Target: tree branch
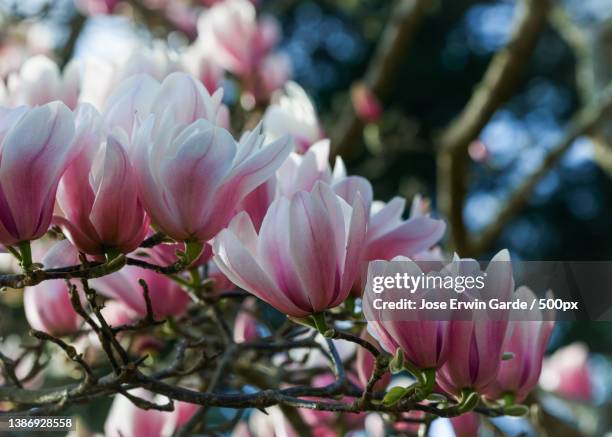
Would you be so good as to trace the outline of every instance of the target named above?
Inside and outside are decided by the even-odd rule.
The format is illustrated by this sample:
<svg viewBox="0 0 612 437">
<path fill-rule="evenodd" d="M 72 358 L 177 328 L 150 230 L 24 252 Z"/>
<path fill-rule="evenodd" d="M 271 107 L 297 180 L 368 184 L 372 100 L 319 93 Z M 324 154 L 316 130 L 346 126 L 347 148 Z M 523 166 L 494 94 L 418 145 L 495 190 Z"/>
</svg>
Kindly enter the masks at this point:
<svg viewBox="0 0 612 437">
<path fill-rule="evenodd" d="M 499 107 L 509 98 L 516 87 L 544 26 L 549 8 L 549 0 L 522 0 L 516 7 L 520 11 L 510 40 L 506 47 L 496 54 L 489 65 L 482 81 L 461 113 L 446 130 L 441 137 L 438 158 L 438 200 L 439 209 L 449 219 L 451 243 L 461 256 L 469 256 L 467 231 L 463 218 L 464 201 L 467 194 L 468 164 L 467 150 L 471 142 L 477 137 Z"/>
<path fill-rule="evenodd" d="M 591 134 L 603 121 L 612 117 L 612 85 L 601 96 L 598 102 L 580 110 L 573 118 L 564 137 L 556 146 L 551 149 L 538 168 L 530 175 L 510 194 L 503 207 L 491 222 L 470 245 L 470 249 L 468 255 L 481 253 L 490 248 L 501 233 L 506 225 L 528 202 L 532 192 L 539 182 L 551 169 L 571 146 L 578 137 Z"/>
<path fill-rule="evenodd" d="M 378 98 L 384 100 L 387 96 L 410 44 L 431 3 L 431 0 L 397 0 L 391 11 L 388 22 L 376 48 L 365 74 L 365 83 Z M 352 105 L 347 103 L 336 124 L 332 144 L 332 155 L 342 155 L 346 157 L 356 156 L 363 143 L 362 134 L 364 124 L 357 116 Z"/>
</svg>

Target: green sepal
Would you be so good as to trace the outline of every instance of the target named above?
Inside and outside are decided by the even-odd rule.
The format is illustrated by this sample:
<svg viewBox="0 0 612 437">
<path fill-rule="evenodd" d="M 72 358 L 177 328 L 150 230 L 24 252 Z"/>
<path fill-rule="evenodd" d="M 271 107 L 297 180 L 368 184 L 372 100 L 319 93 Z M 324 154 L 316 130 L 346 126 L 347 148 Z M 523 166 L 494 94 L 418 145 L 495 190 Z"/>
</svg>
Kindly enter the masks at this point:
<svg viewBox="0 0 612 437">
<path fill-rule="evenodd" d="M 395 354 L 389 363 L 389 367 L 390 371 L 392 374 L 396 374 L 402 372 L 404 369 L 404 359 L 403 352 L 398 348 L 395 353 Z"/>
<path fill-rule="evenodd" d="M 185 242 L 185 248 L 184 252 L 177 252 L 177 254 L 183 263 L 187 266 L 191 265 L 195 261 L 196 261 L 202 252 L 204 248 L 204 244 L 200 242 L 194 241 Z"/>
<path fill-rule="evenodd" d="M 472 390 L 467 389 L 462 391 L 461 398 L 459 405 L 459 412 L 462 414 L 473 410 L 478 404 L 480 400 L 480 395 Z"/>
<path fill-rule="evenodd" d="M 314 327 L 322 334 L 327 337 L 331 337 L 331 334 L 327 332 L 331 330 L 330 329 L 327 323 L 324 312 L 319 312 L 321 313 L 315 313 L 310 316 L 314 323 Z"/>
<path fill-rule="evenodd" d="M 393 406 L 400 401 L 400 400 L 411 392 L 409 389 L 402 387 L 397 386 L 391 388 L 385 395 L 382 401 L 382 404 L 387 407 Z"/>
<path fill-rule="evenodd" d="M 527 415 L 529 412 L 529 408 L 525 405 L 519 404 L 515 404 L 508 407 L 505 407 L 504 410 L 505 415 L 515 417 L 521 417 Z"/>
<path fill-rule="evenodd" d="M 311 328 L 316 329 L 317 329 L 313 319 L 310 316 L 301 318 L 297 317 L 289 316 L 287 316 L 288 319 L 297 324 Z"/>
</svg>

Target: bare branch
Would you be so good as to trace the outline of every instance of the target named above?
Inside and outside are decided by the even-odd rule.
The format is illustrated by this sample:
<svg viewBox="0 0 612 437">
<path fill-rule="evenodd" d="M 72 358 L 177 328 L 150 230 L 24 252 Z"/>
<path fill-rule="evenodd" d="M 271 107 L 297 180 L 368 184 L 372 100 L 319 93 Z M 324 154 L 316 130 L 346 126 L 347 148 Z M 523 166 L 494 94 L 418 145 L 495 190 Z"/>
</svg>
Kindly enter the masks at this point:
<svg viewBox="0 0 612 437">
<path fill-rule="evenodd" d="M 612 117 L 612 87 L 609 87 L 602 95 L 600 101 L 579 111 L 572 120 L 564 137 L 556 146 L 551 149 L 538 168 L 530 175 L 510 194 L 503 207 L 489 225 L 480 234 L 478 238 L 471 245 L 470 254 L 476 254 L 481 253 L 489 248 L 499 236 L 508 222 L 528 203 L 531 193 L 538 183 L 560 159 L 578 137 L 591 134 L 603 121 Z"/>
<path fill-rule="evenodd" d="M 392 9 L 386 26 L 365 75 L 365 82 L 375 95 L 382 99 L 386 97 L 397 75 L 397 71 L 420 24 L 423 20 L 431 3 L 431 0 L 398 0 Z M 347 104 L 336 123 L 332 144 L 332 152 L 333 156 L 341 154 L 345 157 L 355 156 L 363 142 L 361 136 L 364 124 L 356 115 L 352 105 Z"/>
<path fill-rule="evenodd" d="M 467 191 L 468 161 L 467 150 L 471 141 L 477 138 L 483 128 L 500 106 L 509 98 L 516 87 L 544 26 L 549 8 L 549 0 L 523 0 L 516 6 L 520 12 L 509 42 L 506 47 L 496 54 L 490 64 L 481 82 L 476 89 L 471 98 L 457 119 L 449 126 L 441 137 L 438 161 L 438 204 L 441 211 L 450 222 L 450 234 L 453 246 L 461 255 L 468 256 L 467 232 L 463 218 L 463 208 Z"/>
</svg>

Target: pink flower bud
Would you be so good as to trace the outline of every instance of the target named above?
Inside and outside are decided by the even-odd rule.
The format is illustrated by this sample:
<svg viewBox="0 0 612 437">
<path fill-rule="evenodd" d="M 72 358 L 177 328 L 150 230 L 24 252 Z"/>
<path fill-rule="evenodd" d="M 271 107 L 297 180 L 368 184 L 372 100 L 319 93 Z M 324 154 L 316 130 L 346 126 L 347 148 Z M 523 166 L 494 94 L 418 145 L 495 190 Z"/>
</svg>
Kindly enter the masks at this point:
<svg viewBox="0 0 612 437">
<path fill-rule="evenodd" d="M 26 110 L 22 108 L 0 113 L 0 243 L 10 246 L 21 241 L 34 240 L 45 234 L 50 224 L 55 203 L 55 197 L 59 180 L 78 151 L 73 143 L 74 129 L 74 118 L 70 110 L 62 103 L 56 102 Z"/>
<path fill-rule="evenodd" d="M 369 351 L 362 347 L 357 348 L 356 364 L 355 365 L 360 383 L 363 389 L 366 387 L 374 369 L 375 365 L 375 358 Z M 373 389 L 376 391 L 383 391 L 388 385 L 391 379 L 391 375 L 387 370 L 381 379 L 376 384 Z M 365 330 L 361 333 L 361 337 L 373 343 L 377 341 Z"/>
<path fill-rule="evenodd" d="M 233 333 L 235 342 L 251 342 L 259 338 L 257 327 L 257 320 L 253 314 L 256 302 L 254 298 L 250 298 L 245 300 L 240 311 L 236 317 L 234 324 L 234 329 Z"/>
<path fill-rule="evenodd" d="M 304 90 L 297 84 L 293 82 L 288 82 L 285 86 L 284 93 L 279 95 L 275 100 L 266 110 L 263 120 L 264 129 L 266 136 L 272 139 L 278 138 L 284 135 L 289 135 L 292 139 L 295 146 L 295 150 L 299 153 L 303 153 L 312 145 L 324 137 L 319 122 L 314 105 Z"/>
<path fill-rule="evenodd" d="M 503 343 L 507 332 L 508 322 L 499 311 L 496 320 L 488 320 L 481 317 L 470 320 L 453 320 L 450 325 L 449 344 L 449 352 L 448 359 L 438 374 L 437 382 L 443 390 L 450 394 L 457 395 L 464 389 L 470 389 L 481 393 L 495 378 L 499 369 L 503 353 Z M 514 283 L 508 250 L 501 250 L 491 261 L 486 271 L 487 279 L 485 289 L 481 290 L 482 298 L 495 297 L 503 301 L 510 299 L 514 288 Z"/>
<path fill-rule="evenodd" d="M 366 85 L 361 83 L 354 85 L 351 89 L 351 99 L 356 114 L 361 120 L 367 123 L 374 123 L 378 121 L 382 114 L 382 107 L 380 101 Z"/>
<path fill-rule="evenodd" d="M 7 84 L 7 94 L 6 98 L 11 106 L 25 105 L 30 106 L 39 106 L 59 99 L 71 109 L 75 108 L 77 104 L 81 79 L 79 61 L 73 61 L 69 62 L 62 73 L 55 61 L 43 55 L 37 55 L 24 62 L 19 72 L 9 76 Z"/>
<path fill-rule="evenodd" d="M 189 302 L 189 296 L 174 281 L 163 275 L 150 270 L 132 266 L 126 266 L 116 273 L 100 278 L 92 280 L 91 284 L 102 294 L 110 298 L 119 300 L 126 305 L 133 311 L 143 317 L 146 313 L 146 305 L 143 289 L 139 283 L 139 279 L 143 279 L 147 284 L 152 305 L 154 315 L 159 318 L 171 315 L 178 315 L 185 311 Z"/>
<path fill-rule="evenodd" d="M 174 402 L 175 410 L 171 412 L 155 410 L 148 410 L 140 409 L 127 398 L 122 395 L 116 395 L 113 402 L 104 426 L 106 437 L 163 437 L 171 435 L 188 421 L 197 410 L 197 406 L 183 402 Z M 168 399 L 160 395 L 155 395 L 143 389 L 135 389 L 128 392 L 134 396 L 161 405 L 167 403 Z"/>
<path fill-rule="evenodd" d="M 223 230 L 214 240 L 213 248 L 214 258 L 218 266 L 235 284 L 252 293 L 284 313 L 297 317 L 303 317 L 337 306 L 345 300 L 359 270 L 359 262 L 363 253 L 367 220 L 364 202 L 359 195 L 354 196 L 350 204 L 336 195 L 329 186 L 323 183 L 317 183 L 311 193 L 300 191 L 290 198 L 281 197 L 271 204 L 258 235 L 247 213 L 241 213 L 234 218 L 227 229 Z"/>
<path fill-rule="evenodd" d="M 261 63 L 258 72 L 257 90 L 254 90 L 258 99 L 267 100 L 273 92 L 281 88 L 285 85 L 292 75 L 292 65 L 290 57 L 284 53 L 272 53 L 264 58 Z"/>
<path fill-rule="evenodd" d="M 489 152 L 485 143 L 482 140 L 478 139 L 470 143 L 468 149 L 468 153 L 470 157 L 473 161 L 477 163 L 481 163 L 485 161 L 489 158 Z"/>
<path fill-rule="evenodd" d="M 46 332 L 53 335 L 60 336 L 74 333 L 78 331 L 82 321 L 75 312 L 71 304 L 67 286 L 64 280 L 52 280 L 45 281 L 33 287 L 27 287 L 24 291 L 24 306 L 26 317 L 30 326 L 34 329 Z"/>
<path fill-rule="evenodd" d="M 103 145 L 99 142 L 103 139 L 99 133 L 99 116 L 93 107 L 81 106 L 77 115 L 77 125 L 82 132 L 77 133 L 77 140 L 83 143 L 82 150 L 78 158 L 74 160 L 65 173 L 58 192 L 58 202 L 66 217 L 56 217 L 55 221 L 63 228 L 65 234 L 80 251 L 94 255 L 102 255 L 110 250 L 128 253 L 136 249 L 145 237 L 149 227 L 149 221 L 139 200 L 134 173 L 123 143 L 127 143 L 127 138 L 121 138 L 124 131 L 118 131 L 117 136 L 109 135 Z"/>
<path fill-rule="evenodd" d="M 120 2 L 120 0 L 75 0 L 75 4 L 81 13 L 86 15 L 105 14 L 112 13 L 115 8 Z"/>
<path fill-rule="evenodd" d="M 280 32 L 278 23 L 272 18 L 265 17 L 258 21 L 253 4 L 247 0 L 226 0 L 213 6 L 202 14 L 198 22 L 199 38 L 202 44 L 207 46 L 213 51 L 214 57 L 225 69 L 241 77 L 253 74 L 264 57 L 278 41 Z"/>
<path fill-rule="evenodd" d="M 420 369 L 438 369 L 447 361 L 450 351 L 450 322 L 441 318 L 441 320 L 434 320 L 428 319 L 426 313 L 412 312 L 413 319 L 403 320 L 392 316 L 388 310 L 375 310 L 370 299 L 364 299 L 363 310 L 368 320 L 368 331 L 390 355 L 395 355 L 398 349 L 401 350 L 405 359 Z M 402 261 L 405 269 L 401 271 L 414 276 L 423 274 L 416 263 L 404 257 L 396 257 L 393 261 Z M 423 298 L 432 298 L 433 290 L 414 290 L 414 296 L 423 295 Z M 384 268 L 381 264 L 372 263 L 371 267 L 373 276 L 382 273 L 375 269 Z"/>
<path fill-rule="evenodd" d="M 520 314 L 518 310 L 509 325 L 509 336 L 504 342 L 503 353 L 512 353 L 512 358 L 501 362 L 498 374 L 495 380 L 485 391 L 486 396 L 493 399 L 501 398 L 505 394 L 513 394 L 516 402 L 522 402 L 537 384 L 542 367 L 542 361 L 548 341 L 554 325 L 553 321 L 520 320 Z M 521 295 L 521 301 L 531 302 L 536 297 L 527 287 L 520 287 L 515 294 Z"/>
<path fill-rule="evenodd" d="M 593 395 L 593 383 L 591 379 L 591 373 L 588 367 L 588 350 L 585 344 L 581 343 L 573 343 L 558 350 L 548 358 L 544 360 L 540 384 L 542 388 L 549 391 L 569 399 L 583 402 L 591 400 Z"/>
</svg>

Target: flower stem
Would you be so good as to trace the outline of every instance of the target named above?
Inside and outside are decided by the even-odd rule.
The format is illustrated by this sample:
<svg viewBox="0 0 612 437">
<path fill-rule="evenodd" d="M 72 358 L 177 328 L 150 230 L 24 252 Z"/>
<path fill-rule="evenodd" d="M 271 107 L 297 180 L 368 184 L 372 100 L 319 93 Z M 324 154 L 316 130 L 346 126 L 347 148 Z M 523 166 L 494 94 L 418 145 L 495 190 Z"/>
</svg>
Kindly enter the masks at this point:
<svg viewBox="0 0 612 437">
<path fill-rule="evenodd" d="M 23 241 L 18 244 L 21 257 L 21 263 L 22 269 L 26 272 L 30 272 L 32 269 L 32 255 L 30 243 L 29 241 Z"/>
<path fill-rule="evenodd" d="M 324 312 L 319 312 L 321 313 L 316 313 L 311 315 L 311 317 L 317 329 L 320 333 L 325 335 L 326 332 L 329 331 L 329 327 L 325 318 L 325 316 Z"/>
</svg>

